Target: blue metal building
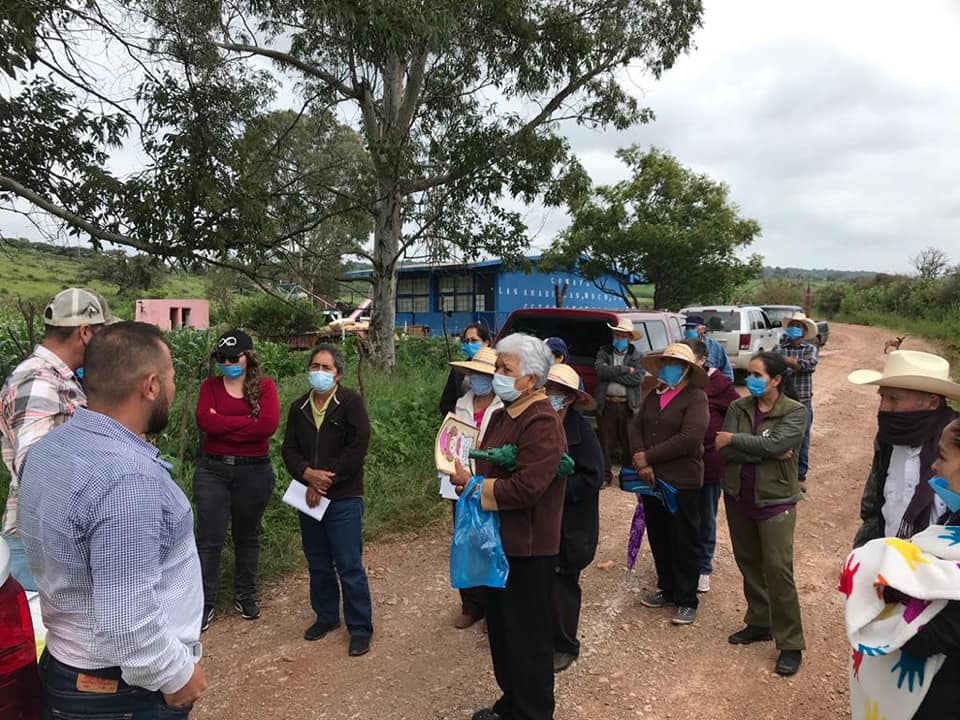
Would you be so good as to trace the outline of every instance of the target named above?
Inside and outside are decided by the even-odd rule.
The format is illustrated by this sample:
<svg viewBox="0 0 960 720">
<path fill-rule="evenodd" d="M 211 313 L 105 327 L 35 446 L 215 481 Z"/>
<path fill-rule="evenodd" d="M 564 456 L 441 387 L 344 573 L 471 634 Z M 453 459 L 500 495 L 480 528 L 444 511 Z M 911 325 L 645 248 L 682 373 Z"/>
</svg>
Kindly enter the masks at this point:
<svg viewBox="0 0 960 720">
<path fill-rule="evenodd" d="M 608 287 L 614 289 L 618 287 L 617 277 L 612 273 L 594 283 L 574 273 L 560 272 L 544 273 L 537 270 L 538 257 L 530 257 L 531 272 L 506 267 L 500 259 L 473 263 L 423 264 L 410 264 L 401 266 L 398 276 L 396 326 L 427 326 L 431 335 L 441 335 L 444 330 L 444 313 L 447 333 L 458 333 L 470 322 L 482 322 L 495 333 L 513 310 L 525 308 L 555 308 L 555 288 L 567 285 L 563 308 L 624 309 L 623 299 L 598 288 Z M 362 276 L 369 275 L 369 271 L 359 270 L 347 275 Z"/>
</svg>

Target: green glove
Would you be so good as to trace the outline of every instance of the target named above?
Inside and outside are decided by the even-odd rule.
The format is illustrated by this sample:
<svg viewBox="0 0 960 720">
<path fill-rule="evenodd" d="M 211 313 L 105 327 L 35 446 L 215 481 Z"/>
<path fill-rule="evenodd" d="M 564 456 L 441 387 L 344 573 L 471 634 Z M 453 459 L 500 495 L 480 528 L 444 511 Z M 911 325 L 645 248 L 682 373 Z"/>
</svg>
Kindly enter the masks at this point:
<svg viewBox="0 0 960 720">
<path fill-rule="evenodd" d="M 514 470 L 516 466 L 517 450 L 516 446 L 508 444 L 501 447 L 484 450 L 471 450 L 468 456 L 472 459 L 486 461 L 503 468 L 509 472 Z"/>
<path fill-rule="evenodd" d="M 573 458 L 564 452 L 561 458 L 557 473 L 557 477 L 560 478 L 567 477 L 573 473 L 575 466 Z"/>
</svg>

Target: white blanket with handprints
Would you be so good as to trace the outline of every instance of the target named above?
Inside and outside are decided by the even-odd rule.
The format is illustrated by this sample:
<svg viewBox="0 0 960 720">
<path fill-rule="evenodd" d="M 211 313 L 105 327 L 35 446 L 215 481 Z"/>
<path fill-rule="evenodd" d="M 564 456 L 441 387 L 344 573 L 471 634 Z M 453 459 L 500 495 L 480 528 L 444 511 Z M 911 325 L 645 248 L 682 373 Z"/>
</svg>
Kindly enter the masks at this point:
<svg viewBox="0 0 960 720">
<path fill-rule="evenodd" d="M 846 595 L 845 618 L 847 636 L 852 649 L 850 668 L 851 709 L 854 720 L 908 720 L 913 717 L 945 659 L 942 654 L 919 659 L 905 654 L 899 649 L 923 628 L 950 600 L 960 600 L 960 526 L 939 526 L 931 526 L 908 541 L 896 538 L 875 539 L 849 554 L 841 575 L 839 590 Z M 901 602 L 885 603 L 883 590 L 886 585 L 907 597 Z"/>
</svg>

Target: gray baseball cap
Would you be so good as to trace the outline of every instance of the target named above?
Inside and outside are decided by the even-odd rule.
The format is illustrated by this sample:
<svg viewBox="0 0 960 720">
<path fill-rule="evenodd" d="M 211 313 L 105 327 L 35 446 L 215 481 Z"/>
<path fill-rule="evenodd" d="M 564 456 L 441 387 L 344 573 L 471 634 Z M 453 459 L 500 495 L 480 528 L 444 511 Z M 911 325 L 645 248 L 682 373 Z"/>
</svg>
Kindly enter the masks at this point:
<svg viewBox="0 0 960 720">
<path fill-rule="evenodd" d="M 69 288 L 58 293 L 44 311 L 44 324 L 56 327 L 76 327 L 83 325 L 111 324 L 118 321 L 113 316 L 105 298 L 101 295 L 93 291 L 81 288 Z"/>
</svg>

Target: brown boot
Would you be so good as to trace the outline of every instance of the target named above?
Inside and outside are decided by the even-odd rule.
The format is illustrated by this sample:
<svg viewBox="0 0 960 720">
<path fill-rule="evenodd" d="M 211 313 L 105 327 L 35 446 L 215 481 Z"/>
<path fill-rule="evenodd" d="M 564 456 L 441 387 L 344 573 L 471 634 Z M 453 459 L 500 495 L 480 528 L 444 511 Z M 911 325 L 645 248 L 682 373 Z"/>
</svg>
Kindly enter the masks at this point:
<svg viewBox="0 0 960 720">
<path fill-rule="evenodd" d="M 455 628 L 460 629 L 465 629 L 470 627 L 477 622 L 478 618 L 475 617 L 467 613 L 461 613 L 455 621 L 454 624 Z"/>
</svg>

